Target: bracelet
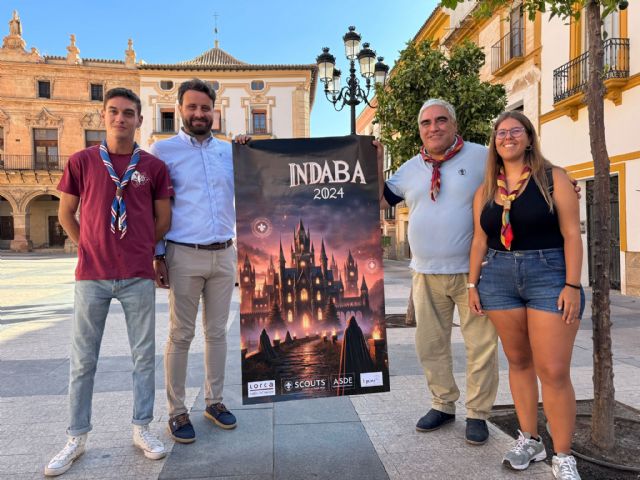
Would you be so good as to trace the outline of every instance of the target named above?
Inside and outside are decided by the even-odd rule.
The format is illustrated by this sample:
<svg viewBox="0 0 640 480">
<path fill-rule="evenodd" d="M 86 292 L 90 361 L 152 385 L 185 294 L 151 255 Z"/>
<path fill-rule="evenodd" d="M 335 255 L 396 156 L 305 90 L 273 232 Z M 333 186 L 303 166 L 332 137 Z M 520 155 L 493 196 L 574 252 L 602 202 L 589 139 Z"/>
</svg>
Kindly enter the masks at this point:
<svg viewBox="0 0 640 480">
<path fill-rule="evenodd" d="M 579 290 L 581 289 L 581 287 L 580 285 L 576 285 L 569 283 L 565 282 L 565 286 L 571 287 L 571 288 Z"/>
</svg>

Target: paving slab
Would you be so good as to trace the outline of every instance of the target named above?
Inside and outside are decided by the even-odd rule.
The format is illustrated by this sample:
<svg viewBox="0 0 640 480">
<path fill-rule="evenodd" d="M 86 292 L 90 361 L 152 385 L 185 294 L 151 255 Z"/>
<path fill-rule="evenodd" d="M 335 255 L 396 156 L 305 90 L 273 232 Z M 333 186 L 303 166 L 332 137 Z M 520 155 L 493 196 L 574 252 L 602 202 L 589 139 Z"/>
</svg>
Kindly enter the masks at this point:
<svg viewBox="0 0 640 480">
<path fill-rule="evenodd" d="M 343 478 L 353 480 L 387 480 L 388 476 L 363 426 L 358 422 L 347 422 L 343 423 L 282 425 L 276 425 L 274 438 L 275 444 L 275 480 L 323 479 L 332 480 Z"/>
<path fill-rule="evenodd" d="M 238 420 L 238 426 L 232 430 L 224 430 L 215 426 L 199 412 L 190 416 L 196 432 L 196 443 L 184 445 L 176 443 L 159 477 L 160 479 L 197 478 L 212 478 L 248 475 L 271 475 L 273 471 L 273 461 L 274 439 L 272 410 L 237 410 L 235 414 Z"/>
<path fill-rule="evenodd" d="M 359 422 L 359 418 L 351 402 L 348 397 L 332 397 L 307 400 L 301 400 L 287 401 L 274 404 L 275 424 L 278 425 L 297 424 Z"/>
</svg>

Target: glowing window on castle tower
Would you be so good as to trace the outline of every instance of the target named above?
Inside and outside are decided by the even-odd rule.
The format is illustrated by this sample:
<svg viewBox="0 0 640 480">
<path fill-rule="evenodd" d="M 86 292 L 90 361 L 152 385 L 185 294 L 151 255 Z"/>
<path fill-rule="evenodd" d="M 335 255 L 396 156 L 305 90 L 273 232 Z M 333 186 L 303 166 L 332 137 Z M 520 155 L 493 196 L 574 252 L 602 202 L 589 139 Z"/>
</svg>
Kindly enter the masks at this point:
<svg viewBox="0 0 640 480">
<path fill-rule="evenodd" d="M 320 280 L 319 277 L 316 277 L 316 284 L 320 284 Z"/>
<path fill-rule="evenodd" d="M 323 318 L 322 310 L 319 308 L 318 307 L 317 316 L 318 320 L 322 320 Z"/>
<path fill-rule="evenodd" d="M 305 313 L 303 316 L 303 329 L 308 330 L 310 323 L 308 315 Z"/>
<path fill-rule="evenodd" d="M 289 285 L 291 285 L 291 279 L 289 279 L 287 283 Z"/>
<path fill-rule="evenodd" d="M 287 321 L 290 323 L 294 322 L 293 321 L 293 315 L 291 310 L 290 309 L 287 313 Z"/>
<path fill-rule="evenodd" d="M 287 296 L 287 302 L 290 303 L 292 302 L 292 298 L 291 293 L 288 293 Z"/>
<path fill-rule="evenodd" d="M 354 272 L 352 271 L 350 271 L 349 274 L 352 278 L 354 276 Z"/>
<path fill-rule="evenodd" d="M 245 281 L 243 282 L 247 282 L 249 281 L 249 277 L 247 276 L 245 276 L 243 280 Z"/>
<path fill-rule="evenodd" d="M 308 299 L 308 291 L 306 289 L 302 289 L 301 292 L 301 296 L 300 296 L 302 301 L 307 301 Z"/>
<path fill-rule="evenodd" d="M 305 261 L 301 261 L 300 264 L 301 267 L 305 267 L 306 263 Z"/>
<path fill-rule="evenodd" d="M 319 290 L 316 295 L 316 300 L 319 301 L 321 300 L 322 296 L 321 297 L 321 293 Z"/>
</svg>

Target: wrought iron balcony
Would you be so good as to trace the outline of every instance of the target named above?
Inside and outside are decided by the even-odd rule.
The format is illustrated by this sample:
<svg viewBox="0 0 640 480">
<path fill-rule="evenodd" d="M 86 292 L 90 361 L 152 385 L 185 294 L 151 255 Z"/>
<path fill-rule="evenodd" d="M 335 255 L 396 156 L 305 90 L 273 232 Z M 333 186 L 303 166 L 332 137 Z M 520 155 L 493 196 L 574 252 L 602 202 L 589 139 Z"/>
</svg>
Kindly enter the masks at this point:
<svg viewBox="0 0 640 480">
<path fill-rule="evenodd" d="M 257 121 L 254 117 L 250 123 L 247 119 L 247 135 L 265 135 L 269 136 L 273 134 L 272 123 L 271 119 L 269 119 L 265 122 L 266 121 Z"/>
<path fill-rule="evenodd" d="M 0 170 L 36 170 L 59 171 L 63 170 L 69 157 L 68 156 L 38 155 L 22 155 L 0 154 Z"/>
<path fill-rule="evenodd" d="M 501 38 L 500 40 L 493 45 L 491 50 L 492 54 L 491 70 L 492 74 L 500 74 L 504 67 L 508 65 L 517 59 L 523 60 L 524 54 L 524 28 L 517 28 L 512 30 Z"/>
<path fill-rule="evenodd" d="M 587 83 L 589 74 L 588 59 L 589 53 L 585 52 L 569 62 L 554 70 L 553 76 L 554 86 L 554 103 L 559 102 L 576 94 L 582 92 Z M 604 41 L 604 79 L 606 80 L 615 78 L 622 79 L 629 77 L 629 38 L 610 38 Z"/>
<path fill-rule="evenodd" d="M 168 118 L 162 118 L 160 128 L 161 126 L 160 132 L 163 133 L 175 133 L 175 123 L 174 118 L 170 118 L 166 117 Z"/>
</svg>

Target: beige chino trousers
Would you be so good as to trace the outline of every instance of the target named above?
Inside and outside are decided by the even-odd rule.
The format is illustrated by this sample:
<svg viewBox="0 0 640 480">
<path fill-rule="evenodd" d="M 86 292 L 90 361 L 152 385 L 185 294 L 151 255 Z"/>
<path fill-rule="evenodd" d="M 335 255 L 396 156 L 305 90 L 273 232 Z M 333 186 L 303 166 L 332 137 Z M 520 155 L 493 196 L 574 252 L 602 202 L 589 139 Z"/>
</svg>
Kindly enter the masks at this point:
<svg viewBox="0 0 640 480">
<path fill-rule="evenodd" d="M 475 316 L 469 308 L 466 284 L 469 276 L 465 273 L 455 274 L 422 274 L 413 272 L 413 298 L 417 323 L 416 334 L 416 350 L 424 371 L 432 397 L 432 408 L 450 414 L 455 414 L 455 403 L 461 395 L 454 378 L 451 348 L 451 337 L 454 307 L 458 308 L 461 332 L 464 339 L 467 363 L 466 368 L 466 404 L 468 418 L 486 419 L 489 415 L 496 397 L 498 384 L 497 341 L 497 334 L 493 325 L 486 316 Z"/>
<path fill-rule="evenodd" d="M 167 244 L 166 259 L 170 281 L 169 308 L 170 317 L 169 336 L 165 350 L 164 360 L 166 389 L 170 416 L 179 415 L 188 411 L 185 405 L 185 388 L 189 349 L 195 333 L 195 324 L 201 297 L 203 302 L 202 318 L 205 341 L 204 361 L 205 365 L 205 381 L 204 385 L 205 401 L 207 405 L 221 402 L 224 383 L 227 348 L 226 336 L 231 297 L 235 283 L 237 258 L 235 246 L 231 246 L 222 250 L 203 250 L 169 243 Z"/>
</svg>

